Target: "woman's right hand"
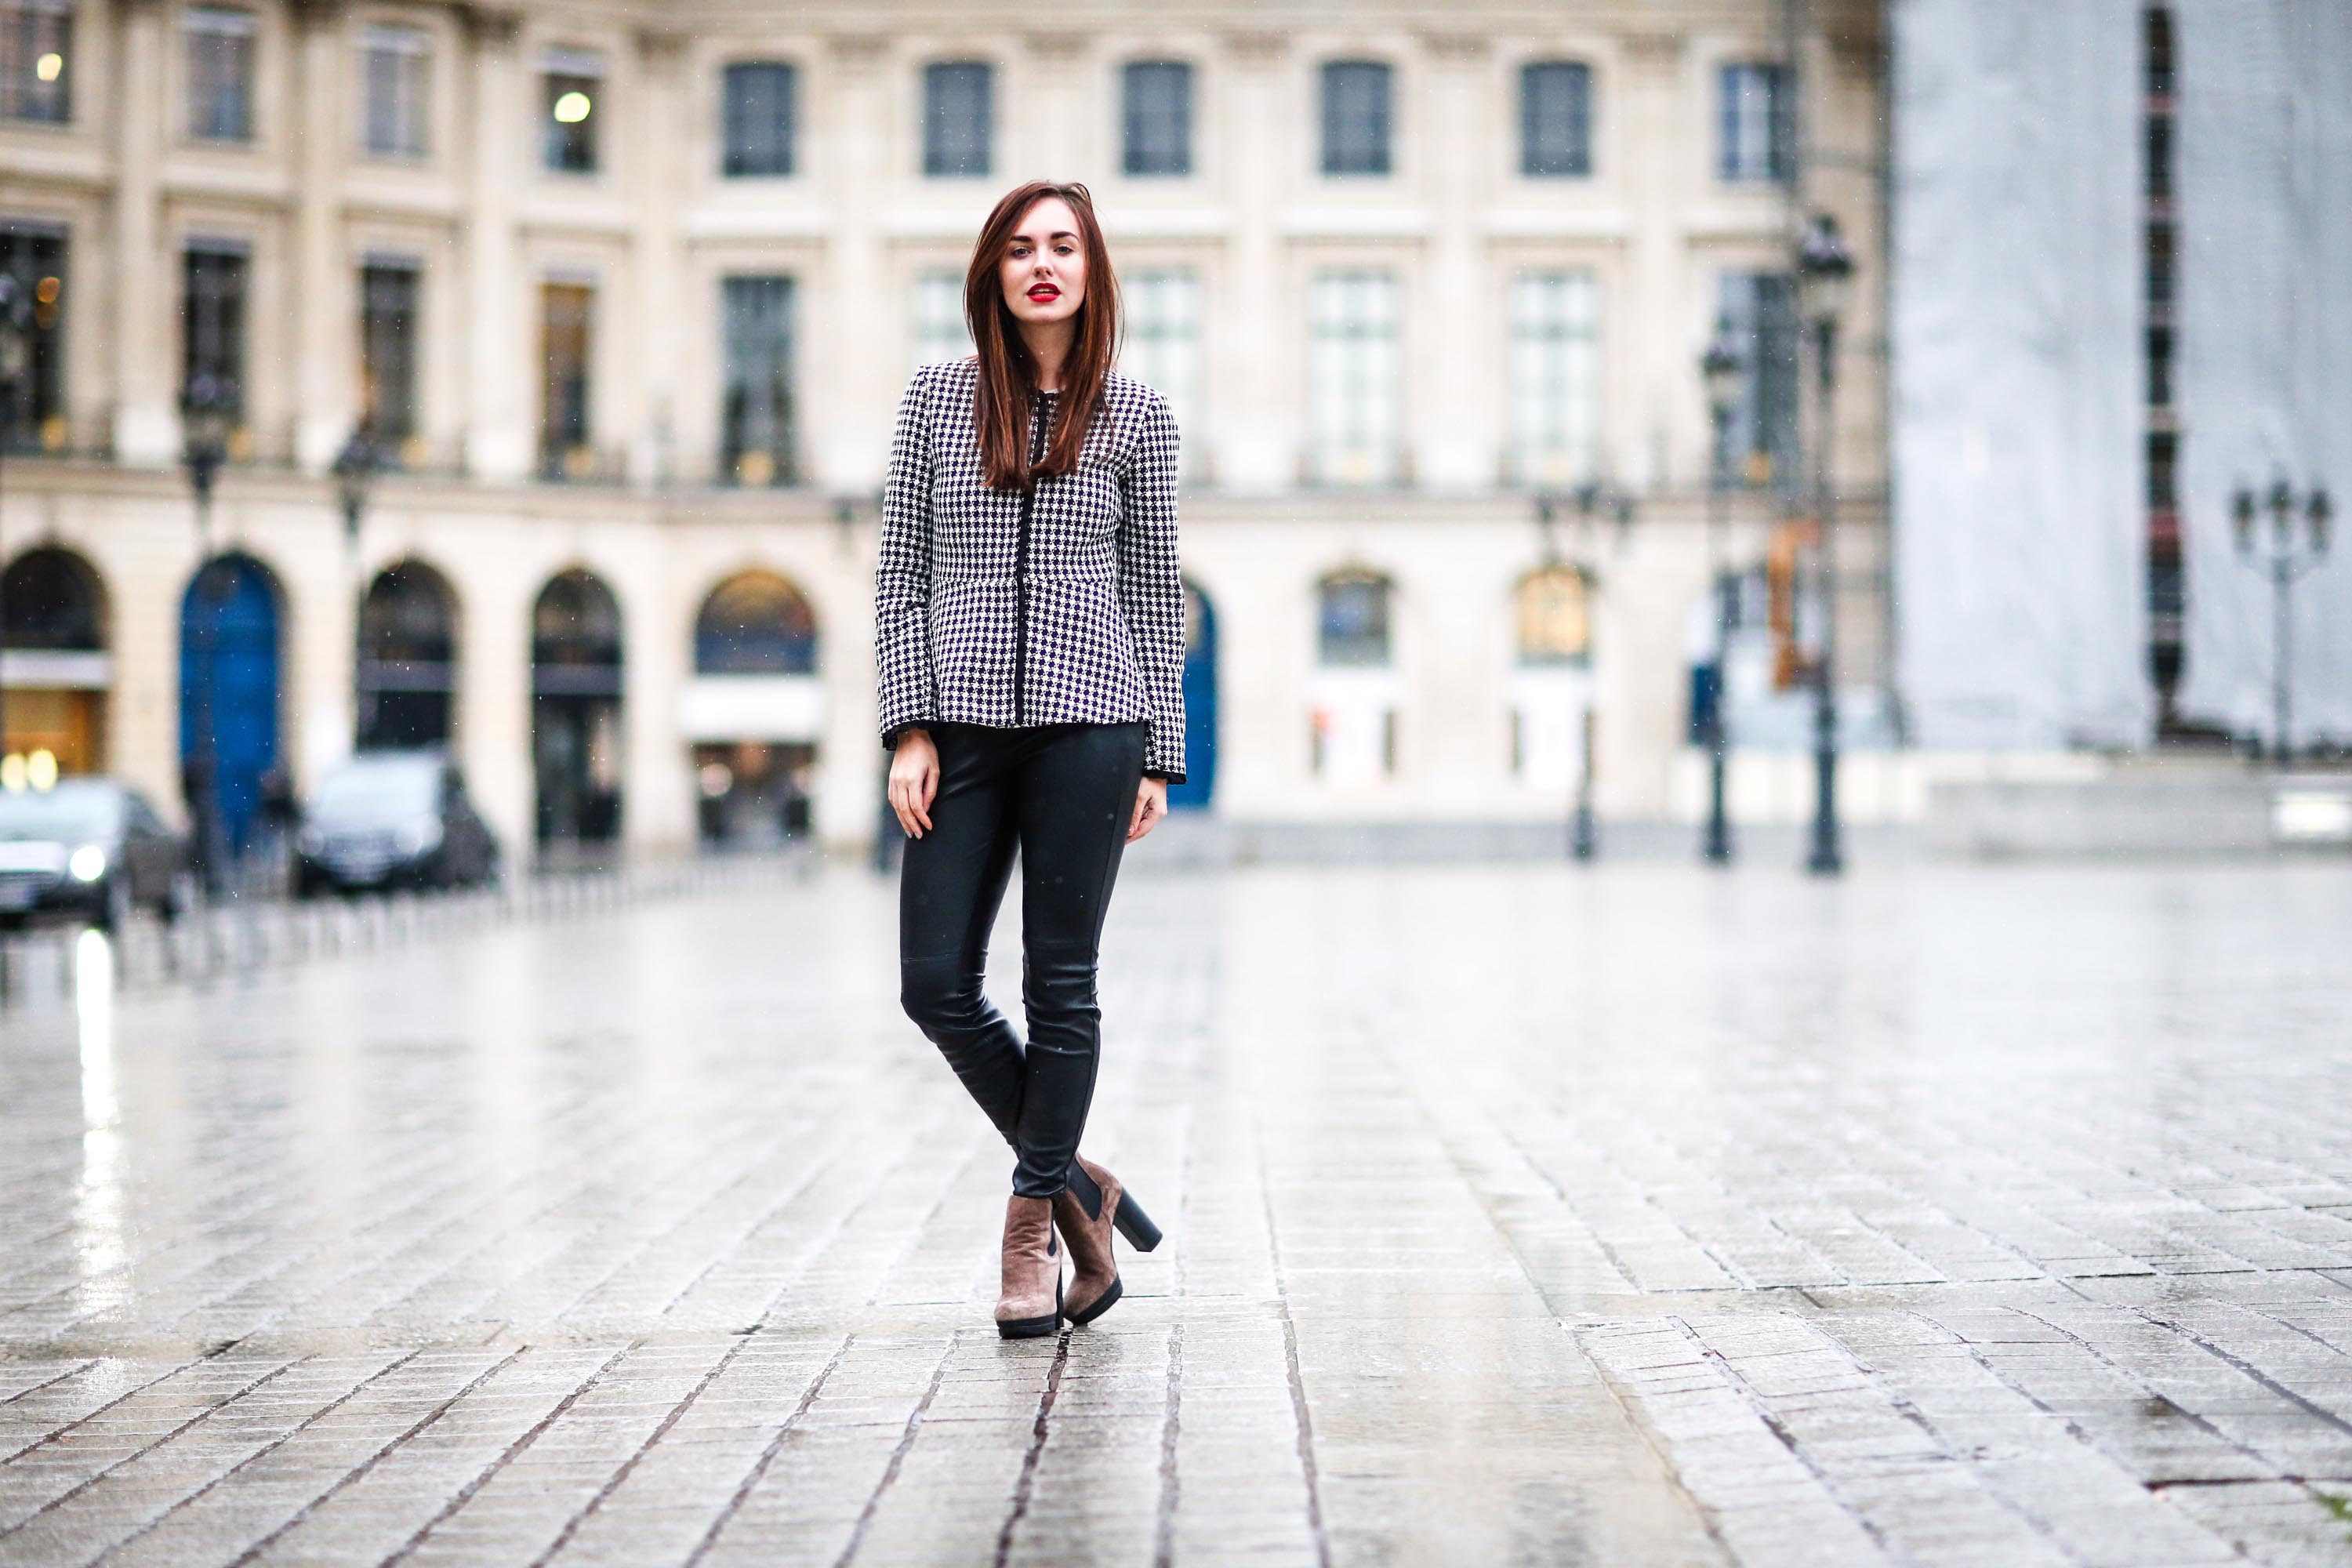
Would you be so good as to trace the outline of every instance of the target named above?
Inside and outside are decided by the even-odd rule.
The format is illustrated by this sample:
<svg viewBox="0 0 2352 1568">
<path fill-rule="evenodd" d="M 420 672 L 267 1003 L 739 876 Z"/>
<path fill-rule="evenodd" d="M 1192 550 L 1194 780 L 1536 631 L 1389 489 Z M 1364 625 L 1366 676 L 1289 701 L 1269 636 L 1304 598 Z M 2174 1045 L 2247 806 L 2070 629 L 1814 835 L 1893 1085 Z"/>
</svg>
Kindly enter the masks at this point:
<svg viewBox="0 0 2352 1568">
<path fill-rule="evenodd" d="M 940 773 L 937 749 L 927 730 L 912 727 L 900 733 L 888 773 L 887 798 L 901 826 L 909 837 L 919 838 L 932 826 L 929 812 L 936 795 Z"/>
</svg>

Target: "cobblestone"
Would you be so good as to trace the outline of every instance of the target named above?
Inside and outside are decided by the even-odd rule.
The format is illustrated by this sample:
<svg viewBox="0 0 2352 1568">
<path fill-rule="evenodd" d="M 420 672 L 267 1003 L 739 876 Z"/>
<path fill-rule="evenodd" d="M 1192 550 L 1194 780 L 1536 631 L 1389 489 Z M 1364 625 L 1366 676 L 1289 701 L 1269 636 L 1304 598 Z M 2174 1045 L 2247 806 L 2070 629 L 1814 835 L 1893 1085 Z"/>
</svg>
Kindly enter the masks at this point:
<svg viewBox="0 0 2352 1568">
<path fill-rule="evenodd" d="M 1653 866 L 1133 873 L 1108 935 L 1106 1059 L 1089 1143 L 1151 1205 L 1170 1244 L 1126 1262 L 1128 1298 L 1098 1324 L 1040 1342 L 1000 1342 L 988 1321 L 1006 1156 L 896 1008 L 890 889 L 848 871 L 533 924 L 457 924 L 437 938 L 116 995 L 89 938 L 79 995 L 0 1020 L 0 1565 L 411 1563 L 1796 1564 L 2352 1564 L 2352 907 L 2335 868 L 1994 869 L 1909 865 L 1822 887 L 1761 866 L 1724 877 Z"/>
</svg>

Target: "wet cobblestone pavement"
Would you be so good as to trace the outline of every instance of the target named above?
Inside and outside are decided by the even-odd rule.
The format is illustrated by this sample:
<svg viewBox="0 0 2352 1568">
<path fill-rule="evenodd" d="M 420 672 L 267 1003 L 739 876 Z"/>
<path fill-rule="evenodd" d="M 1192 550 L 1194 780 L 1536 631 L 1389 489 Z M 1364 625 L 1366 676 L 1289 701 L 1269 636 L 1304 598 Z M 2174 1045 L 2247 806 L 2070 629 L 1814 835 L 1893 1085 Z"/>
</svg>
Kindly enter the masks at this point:
<svg viewBox="0 0 2352 1568">
<path fill-rule="evenodd" d="M 1871 869 L 1828 888 L 1784 870 L 1549 867 L 1130 875 L 1111 921 L 1105 1065 L 1087 1149 L 1119 1171 L 1170 1232 L 1099 1324 L 1041 1341 L 1000 1343 L 988 1317 L 1007 1155 L 896 1006 L 890 889 L 854 873 L 327 959 L 213 987 L 109 994 L 92 938 L 80 1003 L 0 1017 L 0 1564 L 562 1563 L 2083 1564 L 2352 1563 L 2352 886 L 2340 869 Z"/>
</svg>

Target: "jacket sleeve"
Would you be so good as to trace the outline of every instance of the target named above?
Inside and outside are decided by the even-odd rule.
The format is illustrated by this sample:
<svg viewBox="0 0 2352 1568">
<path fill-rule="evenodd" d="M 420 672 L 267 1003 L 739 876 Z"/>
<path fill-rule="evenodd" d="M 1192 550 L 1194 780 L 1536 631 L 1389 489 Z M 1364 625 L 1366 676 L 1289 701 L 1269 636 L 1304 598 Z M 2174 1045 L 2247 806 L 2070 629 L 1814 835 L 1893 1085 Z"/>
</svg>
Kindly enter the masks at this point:
<svg viewBox="0 0 2352 1568">
<path fill-rule="evenodd" d="M 1178 427 L 1163 398 L 1153 392 L 1144 411 L 1139 438 L 1124 479 L 1118 562 L 1120 595 L 1151 712 L 1144 773 L 1176 784 L 1184 781 L 1185 717 L 1182 679 L 1185 629 L 1185 599 L 1178 552 Z"/>
<path fill-rule="evenodd" d="M 938 720 L 936 677 L 929 654 L 927 615 L 931 587 L 931 486 L 933 461 L 928 406 L 930 374 L 919 370 L 908 385 L 898 410 L 882 500 L 882 531 L 875 579 L 875 625 L 878 719 L 884 746 L 894 749 L 902 730 Z"/>
</svg>

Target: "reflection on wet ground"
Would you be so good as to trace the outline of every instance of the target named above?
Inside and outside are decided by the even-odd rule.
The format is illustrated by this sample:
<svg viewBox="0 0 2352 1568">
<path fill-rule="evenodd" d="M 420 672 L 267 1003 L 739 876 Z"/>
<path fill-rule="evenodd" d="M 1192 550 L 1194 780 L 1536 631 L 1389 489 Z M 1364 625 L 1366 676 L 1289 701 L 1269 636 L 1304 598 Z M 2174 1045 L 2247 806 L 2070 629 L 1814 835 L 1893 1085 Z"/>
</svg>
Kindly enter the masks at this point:
<svg viewBox="0 0 2352 1568">
<path fill-rule="evenodd" d="M 74 944 L 70 995 L 0 1016 L 0 1563 L 352 1561 L 1641 1563 L 2352 1562 L 2352 910 L 2338 869 L 1865 869 L 1835 887 L 1765 870 L 1542 867 L 1135 873 L 1108 935 L 1105 1062 L 1089 1142 L 1169 1226 L 1169 1245 L 1127 1262 L 1128 1299 L 1097 1325 L 1040 1342 L 1000 1343 L 988 1321 L 1006 1155 L 897 1007 L 891 888 L 852 873 L 315 957 L 203 987 L 114 987 L 104 938 Z"/>
</svg>

